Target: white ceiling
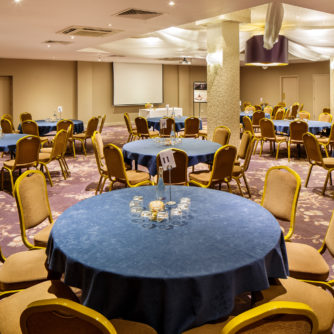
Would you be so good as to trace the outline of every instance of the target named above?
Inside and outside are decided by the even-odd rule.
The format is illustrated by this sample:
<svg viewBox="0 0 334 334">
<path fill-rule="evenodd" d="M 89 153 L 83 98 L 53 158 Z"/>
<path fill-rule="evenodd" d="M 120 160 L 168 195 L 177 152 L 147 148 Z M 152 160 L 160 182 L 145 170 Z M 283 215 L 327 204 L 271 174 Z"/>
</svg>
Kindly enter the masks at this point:
<svg viewBox="0 0 334 334">
<path fill-rule="evenodd" d="M 175 58 L 174 64 L 179 58 L 190 57 L 194 64 L 205 64 L 206 48 L 206 25 L 215 20 L 220 15 L 251 8 L 251 19 L 249 23 L 240 23 L 240 50 L 243 51 L 243 44 L 251 35 L 263 32 L 267 1 L 259 0 L 175 0 L 175 7 L 170 7 L 167 0 L 124 0 L 120 1 L 100 0 L 22 0 L 18 4 L 11 0 L 1 0 L 0 5 L 0 58 L 9 58 L 96 61 L 121 61 L 174 63 L 161 58 Z M 334 0 L 286 0 L 284 8 L 285 15 L 281 32 L 290 39 L 289 52 L 296 57 L 311 60 L 324 60 L 334 55 Z M 77 36 L 73 39 L 57 32 L 74 25 L 115 30 L 115 33 L 104 37 L 81 37 Z M 145 20 L 117 17 L 117 13 L 130 8 L 159 12 L 160 16 Z M 63 43 L 45 43 L 50 40 Z"/>
</svg>

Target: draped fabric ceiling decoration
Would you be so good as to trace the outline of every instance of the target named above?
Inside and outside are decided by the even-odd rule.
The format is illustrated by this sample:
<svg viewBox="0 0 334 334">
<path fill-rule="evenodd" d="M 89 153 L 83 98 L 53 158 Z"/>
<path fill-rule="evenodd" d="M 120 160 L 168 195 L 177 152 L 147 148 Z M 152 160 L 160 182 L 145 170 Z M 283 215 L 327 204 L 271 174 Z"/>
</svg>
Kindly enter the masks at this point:
<svg viewBox="0 0 334 334">
<path fill-rule="evenodd" d="M 262 5 L 250 9 L 250 23 L 240 23 L 240 60 L 243 61 L 246 41 L 252 36 L 266 34 L 269 47 L 276 40 L 278 33 L 285 36 L 289 41 L 289 61 L 320 61 L 327 60 L 334 55 L 334 15 L 317 11 L 285 4 L 275 8 L 275 13 L 270 24 L 266 22 L 268 5 Z M 191 59 L 193 64 L 206 65 L 205 59 L 207 54 L 206 45 L 206 32 L 208 25 L 224 20 L 224 15 L 221 16 L 177 27 L 172 27 L 144 35 L 103 44 L 93 49 L 80 49 L 81 52 L 97 52 L 103 55 L 121 55 L 129 60 L 142 61 L 172 63 L 178 62 L 184 58 Z M 281 16 L 284 12 L 283 21 Z M 266 26 L 268 27 L 265 33 Z"/>
</svg>

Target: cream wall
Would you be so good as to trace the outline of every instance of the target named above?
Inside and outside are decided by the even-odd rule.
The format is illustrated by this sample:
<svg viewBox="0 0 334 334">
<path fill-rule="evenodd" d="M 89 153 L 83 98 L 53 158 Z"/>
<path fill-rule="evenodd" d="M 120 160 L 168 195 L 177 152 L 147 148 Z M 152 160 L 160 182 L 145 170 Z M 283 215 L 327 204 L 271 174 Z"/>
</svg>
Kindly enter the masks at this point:
<svg viewBox="0 0 334 334">
<path fill-rule="evenodd" d="M 278 104 L 276 103 L 280 101 L 280 76 L 298 75 L 299 79 L 299 102 L 304 104 L 304 110 L 312 112 L 313 110 L 313 86 L 312 74 L 329 74 L 329 61 L 324 62 L 306 63 L 291 64 L 283 67 L 275 67 L 264 70 L 260 67 L 251 67 L 243 66 L 240 70 L 240 79 L 241 84 L 240 89 L 240 97 L 242 101 L 249 101 L 255 104 L 259 103 L 262 96 L 263 101 L 267 102 L 272 105 Z"/>
</svg>

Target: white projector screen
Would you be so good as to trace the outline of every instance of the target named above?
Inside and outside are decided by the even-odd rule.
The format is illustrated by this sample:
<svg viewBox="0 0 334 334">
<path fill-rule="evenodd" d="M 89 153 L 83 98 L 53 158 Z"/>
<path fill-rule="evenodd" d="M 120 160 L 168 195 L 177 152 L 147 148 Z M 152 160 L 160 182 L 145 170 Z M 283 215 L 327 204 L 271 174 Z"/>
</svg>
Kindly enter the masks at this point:
<svg viewBox="0 0 334 334">
<path fill-rule="evenodd" d="M 113 103 L 115 106 L 134 105 L 142 105 L 146 103 L 155 103 L 159 104 L 163 103 L 163 71 L 162 64 L 146 64 L 124 63 L 113 63 Z"/>
</svg>

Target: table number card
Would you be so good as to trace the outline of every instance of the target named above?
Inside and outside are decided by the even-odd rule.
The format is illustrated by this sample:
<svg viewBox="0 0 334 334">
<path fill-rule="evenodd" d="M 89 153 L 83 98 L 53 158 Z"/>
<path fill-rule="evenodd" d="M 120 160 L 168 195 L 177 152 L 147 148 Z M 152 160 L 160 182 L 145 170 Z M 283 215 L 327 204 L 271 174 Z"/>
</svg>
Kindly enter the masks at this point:
<svg viewBox="0 0 334 334">
<path fill-rule="evenodd" d="M 168 167 L 175 168 L 176 166 L 176 165 L 174 157 L 173 152 L 172 150 L 166 150 L 161 152 L 160 153 L 160 158 L 162 166 L 164 171 L 168 170 Z"/>
</svg>

